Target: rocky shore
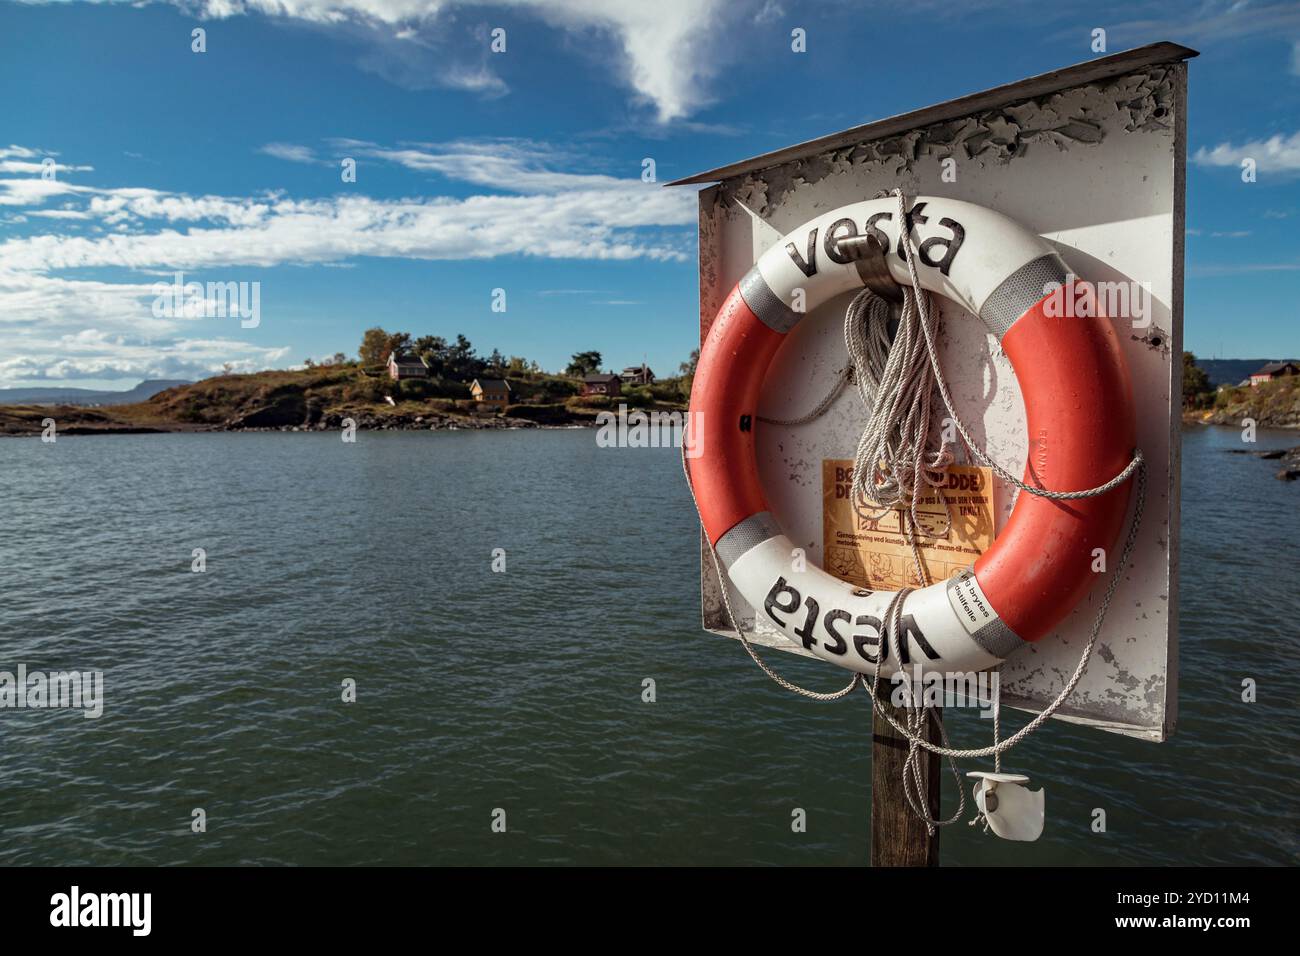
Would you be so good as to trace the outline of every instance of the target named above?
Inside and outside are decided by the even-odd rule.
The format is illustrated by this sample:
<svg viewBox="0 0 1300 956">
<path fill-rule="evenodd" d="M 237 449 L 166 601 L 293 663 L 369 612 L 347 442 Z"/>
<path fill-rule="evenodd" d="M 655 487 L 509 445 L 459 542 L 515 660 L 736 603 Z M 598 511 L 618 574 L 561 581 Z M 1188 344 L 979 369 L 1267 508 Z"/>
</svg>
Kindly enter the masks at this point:
<svg viewBox="0 0 1300 956">
<path fill-rule="evenodd" d="M 1245 420 L 1253 421 L 1257 428 L 1300 429 L 1300 375 L 1270 382 L 1254 387 L 1249 386 L 1224 389 L 1214 397 L 1213 407 L 1184 410 L 1184 421 L 1191 423 L 1224 425 L 1240 427 Z"/>
<path fill-rule="evenodd" d="M 311 432 L 342 431 L 349 420 L 358 431 L 401 431 L 559 429 L 590 427 L 596 424 L 595 415 L 549 416 L 503 415 L 465 415 L 394 410 L 386 414 L 374 412 L 327 412 L 308 420 L 290 423 L 277 416 L 254 413 L 229 419 L 220 423 L 193 423 L 157 420 L 146 422 L 123 421 L 90 408 L 14 406 L 0 409 L 0 438 L 41 435 L 47 420 L 52 419 L 59 436 L 212 432 Z"/>
<path fill-rule="evenodd" d="M 510 380 L 510 404 L 503 408 L 482 406 L 471 397 L 463 383 L 397 383 L 350 365 L 215 376 L 159 392 L 143 402 L 102 406 L 44 405 L 0 405 L 0 435 L 43 435 L 51 420 L 58 435 L 121 434 L 170 432 L 255 431 L 303 432 L 341 430 L 348 419 L 361 431 L 484 430 L 592 427 L 601 411 L 614 411 L 622 404 L 645 411 L 681 411 L 683 390 L 673 385 L 630 389 L 630 394 L 612 397 L 578 395 L 579 382 L 539 372 Z"/>
<path fill-rule="evenodd" d="M 302 432 L 341 430 L 345 427 L 345 421 L 351 419 L 358 431 L 488 430 L 517 429 L 566 429 L 588 427 L 595 424 L 594 418 L 563 424 L 540 423 L 527 418 L 504 416 L 485 417 L 397 414 L 382 416 L 359 414 L 355 416 L 328 414 L 314 424 L 290 425 L 250 425 L 240 422 L 233 422 L 228 425 L 201 430 L 212 431 Z"/>
<path fill-rule="evenodd" d="M 1278 480 L 1289 481 L 1300 479 L 1300 445 L 1286 449 L 1273 449 L 1257 450 L 1235 449 L 1229 450 L 1230 454 L 1246 455 L 1258 458 L 1265 461 L 1275 461 L 1280 463 L 1281 467 L 1274 475 Z"/>
</svg>

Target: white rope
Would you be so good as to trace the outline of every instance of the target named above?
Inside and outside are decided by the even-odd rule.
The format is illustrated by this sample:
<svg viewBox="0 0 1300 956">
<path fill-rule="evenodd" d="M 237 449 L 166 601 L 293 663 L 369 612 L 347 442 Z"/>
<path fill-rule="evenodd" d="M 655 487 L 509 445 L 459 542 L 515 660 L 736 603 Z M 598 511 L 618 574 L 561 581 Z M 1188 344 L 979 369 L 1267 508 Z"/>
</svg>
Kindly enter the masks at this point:
<svg viewBox="0 0 1300 956">
<path fill-rule="evenodd" d="M 942 435 L 936 445 L 929 436 L 933 392 L 937 389 L 950 419 L 970 454 L 1005 482 L 1024 492 L 1052 500 L 1071 500 L 1101 496 L 1136 475 L 1135 504 L 1129 531 L 1076 668 L 1055 699 L 1022 728 L 1005 740 L 1000 737 L 1000 674 L 994 708 L 994 745 L 968 749 L 951 748 L 943 723 L 937 722 L 942 744 L 934 744 L 925 739 L 925 724 L 932 716 L 930 707 L 906 707 L 906 728 L 894 718 L 878 695 L 881 662 L 892 647 L 900 648 L 902 606 L 910 588 L 903 588 L 893 596 L 884 616 L 885 632 L 870 680 L 857 673 L 842 690 L 826 693 L 807 690 L 778 675 L 756 652 L 735 617 L 728 596 L 728 583 L 714 548 L 709 547 L 728 619 L 751 658 L 776 684 L 816 701 L 845 698 L 860 683 L 870 691 L 873 711 L 909 743 L 904 769 L 904 792 L 911 810 L 925 821 L 930 832 L 959 818 L 965 808 L 965 793 L 954 760 L 993 756 L 999 770 L 1002 756 L 1050 719 L 1071 695 L 1085 672 L 1115 591 L 1134 550 L 1145 504 L 1146 468 L 1140 449 L 1121 472 L 1101 486 L 1075 491 L 1055 491 L 1025 483 L 992 460 L 975 442 L 955 410 L 936 350 L 937 312 L 919 280 L 904 193 L 894 188 L 910 287 L 903 286 L 904 306 L 897 332 L 889 337 L 889 304 L 866 288 L 855 297 L 846 314 L 845 341 L 852 363 L 838 374 L 829 394 L 808 414 L 790 419 L 759 418 L 764 422 L 783 425 L 807 424 L 824 414 L 852 380 L 870 414 L 856 451 L 852 485 L 856 508 L 858 495 L 885 511 L 906 503 L 910 506 L 904 531 L 912 548 L 919 583 L 928 583 L 915 534 L 921 529 L 917 509 L 926 486 L 935 488 L 948 508 L 940 488 L 953 455 Z M 921 750 L 948 758 L 962 798 L 956 814 L 946 821 L 933 820 L 924 809 L 925 771 Z M 698 514 L 699 508 L 689 477 L 683 441 L 682 465 Z"/>
<path fill-rule="evenodd" d="M 1114 593 L 1134 548 L 1145 502 L 1146 473 L 1144 460 L 1140 450 L 1122 471 L 1108 482 L 1090 489 L 1068 492 L 1054 491 L 1026 484 L 995 463 L 973 440 L 954 408 L 949 388 L 942 371 L 934 341 L 929 295 L 923 290 L 917 270 L 915 250 L 910 233 L 906 229 L 906 201 L 902 190 L 895 189 L 891 192 L 897 199 L 905 259 L 912 285 L 903 288 L 905 301 L 903 321 L 913 320 L 922 333 L 932 376 L 953 424 L 974 456 L 1005 481 L 1028 493 L 1054 500 L 1066 500 L 1095 497 L 1106 493 L 1137 473 L 1134 517 L 1119 560 L 1104 595 L 1089 638 L 1085 644 L 1077 667 L 1056 698 L 1022 729 L 1007 739 L 997 741 L 992 747 L 959 750 L 908 737 L 916 745 L 939 755 L 957 758 L 974 758 L 1000 754 L 1010 749 L 1049 719 L 1069 697 L 1083 676 Z M 920 445 L 902 446 L 901 461 L 920 462 Z M 873 692 L 873 706 L 901 735 L 907 733 L 877 701 Z M 898 642 L 900 614 L 887 619 L 889 632 L 885 639 Z M 889 435 L 893 429 L 889 421 L 876 426 L 876 432 Z M 886 655 L 882 652 L 877 658 L 871 689 L 879 679 L 880 660 Z M 871 374 L 869 369 L 858 368 L 859 382 Z M 919 485 L 913 471 L 911 480 L 914 496 Z M 908 299 L 916 301 L 915 309 L 908 309 Z M 897 471 L 900 459 L 895 459 L 890 467 Z M 854 486 L 861 481 L 855 466 Z M 858 296 L 871 294 L 867 289 Z"/>
<path fill-rule="evenodd" d="M 728 577 L 723 571 L 715 549 L 710 542 L 709 551 L 718 580 L 723 603 L 728 619 L 747 653 L 765 674 L 777 684 L 795 693 L 813 700 L 828 701 L 840 699 L 852 692 L 862 681 L 862 675 L 855 673 L 846 687 L 834 692 L 820 692 L 809 690 L 793 683 L 780 675 L 765 662 L 751 644 L 734 613 L 730 603 Z M 688 443 L 684 435 L 681 445 L 682 450 L 681 459 L 686 482 L 698 515 L 699 506 L 690 477 L 686 456 Z"/>
<path fill-rule="evenodd" d="M 931 407 L 936 377 L 925 344 L 937 330 L 937 312 L 923 306 L 918 309 L 918 301 L 928 300 L 928 293 L 905 289 L 902 314 L 891 346 L 889 303 L 865 288 L 852 301 L 845 317 L 844 336 L 861 399 L 870 413 L 855 452 L 851 500 L 861 513 L 861 500 L 873 503 L 877 511 L 865 517 L 876 517 L 907 503 L 914 528 L 921 528 L 918 511 L 926 487 L 939 489 L 946 483 L 946 468 L 954 458 L 942 431 L 937 445 L 930 440 Z M 923 579 L 917 554 L 918 582 Z"/>
</svg>

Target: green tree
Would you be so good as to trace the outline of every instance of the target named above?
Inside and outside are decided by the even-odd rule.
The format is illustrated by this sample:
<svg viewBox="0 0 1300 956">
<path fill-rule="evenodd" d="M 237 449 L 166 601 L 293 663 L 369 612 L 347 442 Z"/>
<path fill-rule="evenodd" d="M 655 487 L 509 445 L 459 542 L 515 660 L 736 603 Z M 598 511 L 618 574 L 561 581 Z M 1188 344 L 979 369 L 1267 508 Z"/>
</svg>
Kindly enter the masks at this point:
<svg viewBox="0 0 1300 956">
<path fill-rule="evenodd" d="M 415 339 L 411 350 L 426 362 L 432 374 L 439 377 L 445 374 L 448 355 L 448 345 L 445 338 L 439 336 L 425 335 Z"/>
<path fill-rule="evenodd" d="M 464 381 L 468 381 L 482 374 L 486 367 L 486 363 L 477 356 L 469 340 L 462 334 L 458 334 L 454 343 L 447 348 L 445 363 L 445 371 L 448 376 Z"/>
<path fill-rule="evenodd" d="M 388 354 L 402 354 L 411 346 L 411 337 L 410 333 L 404 332 L 397 332 L 390 335 L 388 345 Z M 387 361 L 388 355 L 385 355 L 384 361 Z"/>
<path fill-rule="evenodd" d="M 390 334 L 380 327 L 372 327 L 364 332 L 359 351 L 359 359 L 362 365 L 369 366 L 382 364 L 387 362 Z"/>
<path fill-rule="evenodd" d="M 410 345 L 411 335 L 405 332 L 390 333 L 379 327 L 374 327 L 365 331 L 359 352 L 360 361 L 364 365 L 376 365 L 385 364 L 391 354 L 405 350 Z"/>
<path fill-rule="evenodd" d="M 566 369 L 566 374 L 571 376 L 578 377 L 598 372 L 602 363 L 602 356 L 600 352 L 593 350 L 574 354 L 570 363 Z"/>
<path fill-rule="evenodd" d="M 687 361 L 680 363 L 679 370 L 681 375 L 688 378 L 693 378 L 699 358 L 699 349 L 697 348 L 691 352 Z"/>
<path fill-rule="evenodd" d="M 1205 371 L 1196 364 L 1196 359 L 1193 353 L 1189 351 L 1183 351 L 1183 391 L 1182 402 L 1184 408 L 1193 408 L 1206 404 L 1208 400 L 1212 398 L 1214 390 Z"/>
</svg>

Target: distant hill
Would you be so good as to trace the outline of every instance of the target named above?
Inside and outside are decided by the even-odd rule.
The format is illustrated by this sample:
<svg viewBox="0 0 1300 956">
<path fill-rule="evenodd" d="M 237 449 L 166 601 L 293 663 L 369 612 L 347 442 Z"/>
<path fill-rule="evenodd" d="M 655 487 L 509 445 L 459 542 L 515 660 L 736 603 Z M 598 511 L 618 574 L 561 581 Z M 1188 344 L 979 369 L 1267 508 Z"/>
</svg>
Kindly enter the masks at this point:
<svg viewBox="0 0 1300 956">
<path fill-rule="evenodd" d="M 32 388 L 0 388 L 0 405 L 23 404 L 55 404 L 84 406 L 89 405 L 110 405 L 131 404 L 144 401 L 156 394 L 170 388 L 192 384 L 182 380 L 146 380 L 127 391 L 103 391 L 80 388 L 36 387 Z"/>
<path fill-rule="evenodd" d="M 1210 381 L 1211 386 L 1216 388 L 1221 385 L 1236 386 L 1263 366 L 1271 362 L 1281 360 L 1274 358 L 1246 359 L 1206 359 L 1197 357 L 1196 365 L 1205 371 Z"/>
</svg>

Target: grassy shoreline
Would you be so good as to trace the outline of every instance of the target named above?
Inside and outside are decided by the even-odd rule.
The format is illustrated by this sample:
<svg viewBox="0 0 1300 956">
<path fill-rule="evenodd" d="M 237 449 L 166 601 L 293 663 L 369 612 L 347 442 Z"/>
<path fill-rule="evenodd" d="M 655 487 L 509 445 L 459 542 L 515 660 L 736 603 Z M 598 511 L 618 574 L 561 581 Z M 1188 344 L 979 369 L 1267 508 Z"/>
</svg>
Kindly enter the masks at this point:
<svg viewBox="0 0 1300 956">
<path fill-rule="evenodd" d="M 143 402 L 115 406 L 31 405 L 0 406 L 0 435 L 41 435 L 46 418 L 55 420 L 58 435 L 228 431 L 321 431 L 340 428 L 350 418 L 360 430 L 416 430 L 529 428 L 592 426 L 601 411 L 616 410 L 620 404 L 647 411 L 683 411 L 682 382 L 676 379 L 630 390 L 622 397 L 580 396 L 577 380 L 541 373 L 507 377 L 515 400 L 503 413 L 478 409 L 463 383 L 434 380 L 397 383 L 377 372 L 349 365 L 212 377 L 193 384 L 165 390 Z"/>
<path fill-rule="evenodd" d="M 1258 428 L 1300 429 L 1300 375 L 1263 383 L 1257 386 L 1229 387 L 1197 397 L 1194 407 L 1184 407 L 1183 417 L 1184 423 L 1207 424 L 1241 427 L 1248 418 Z"/>
</svg>

